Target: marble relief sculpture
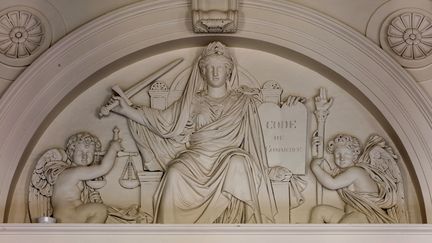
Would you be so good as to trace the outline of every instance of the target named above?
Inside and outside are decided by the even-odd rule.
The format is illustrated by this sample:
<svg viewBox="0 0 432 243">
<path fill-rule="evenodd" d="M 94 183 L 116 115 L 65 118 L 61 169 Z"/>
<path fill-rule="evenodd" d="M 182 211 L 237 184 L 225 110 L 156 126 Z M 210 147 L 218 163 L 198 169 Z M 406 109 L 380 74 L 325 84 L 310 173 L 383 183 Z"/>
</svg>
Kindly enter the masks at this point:
<svg viewBox="0 0 432 243">
<path fill-rule="evenodd" d="M 50 149 L 40 157 L 33 172 L 29 192 L 29 213 L 32 220 L 40 216 L 53 216 L 60 222 L 87 223 L 181 223 L 188 224 L 235 223 L 292 223 L 292 211 L 307 212 L 302 222 L 308 221 L 310 211 L 310 223 L 406 223 L 407 218 L 402 177 L 397 164 L 397 157 L 389 145 L 380 136 L 371 136 L 363 151 L 357 138 L 346 134 L 337 135 L 328 145 L 328 152 L 334 155 L 334 161 L 327 161 L 324 143 L 326 121 L 335 100 L 328 97 L 326 88 L 320 88 L 318 96 L 313 99 L 315 107 L 316 131 L 309 135 L 309 117 L 312 112 L 305 105 L 307 98 L 292 95 L 281 100 L 282 88 L 275 80 L 266 81 L 263 86 L 250 82 L 250 76 L 245 75 L 225 45 L 219 42 L 211 42 L 187 70 L 177 76 L 170 88 L 160 78 L 184 61 L 182 57 L 174 60 L 125 91 L 118 84 L 112 87 L 114 93 L 100 110 L 99 117 L 112 116 L 116 119 L 126 119 L 130 134 L 138 151 L 124 152 L 116 129 L 108 150 L 102 151 L 99 139 L 87 132 L 74 134 L 68 141 L 65 149 Z M 132 203 L 125 207 L 115 207 L 103 201 L 98 189 L 105 185 L 104 177 L 111 169 L 116 158 L 128 158 L 118 181 L 122 191 L 139 187 L 139 202 Z M 149 85 L 150 106 L 135 104 L 130 99 L 141 92 Z M 333 202 L 324 200 L 324 193 L 338 194 L 346 205 L 344 209 L 328 205 Z M 134 164 L 133 156 L 140 156 L 144 166 L 138 171 Z M 316 190 L 306 190 L 308 184 L 314 184 L 316 176 Z M 307 162 L 311 157 L 310 170 Z"/>
<path fill-rule="evenodd" d="M 269 176 L 270 171 L 279 170 L 270 174 L 283 178 L 292 175 L 288 169 L 281 167 L 269 168 L 257 109 L 260 103 L 259 91 L 245 86 L 239 86 L 239 79 L 236 65 L 227 48 L 218 41 L 209 44 L 195 63 L 182 97 L 163 111 L 141 106 L 130 106 L 123 97 L 115 96 L 111 102 L 120 102 L 112 111 L 128 119 L 131 131 L 141 152 L 151 153 L 165 173 L 154 196 L 155 223 L 260 223 L 273 222 L 276 211 L 273 192 Z M 289 102 L 294 103 L 301 98 L 291 98 Z"/>
<path fill-rule="evenodd" d="M 99 161 L 101 154 L 101 143 L 97 137 L 87 132 L 82 132 L 72 135 L 67 142 L 66 150 L 54 148 L 49 150 L 42 155 L 37 164 L 32 177 L 29 195 L 30 205 L 29 209 L 31 217 L 48 216 L 53 215 L 60 223 L 104 223 L 108 215 L 108 209 L 103 203 L 100 195 L 97 189 L 104 186 L 105 182 L 102 177 L 110 171 L 113 166 L 117 156 L 117 152 L 121 150 L 120 140 L 118 138 L 118 130 L 116 130 L 114 138 L 110 143 L 109 147 L 102 159 Z"/>
<path fill-rule="evenodd" d="M 407 223 L 407 217 L 404 198 L 404 192 L 401 174 L 397 165 L 397 157 L 394 153 L 391 147 L 388 146 L 382 137 L 374 135 L 370 137 L 363 151 L 358 139 L 350 135 L 340 134 L 335 137 L 328 145 L 328 151 L 334 155 L 334 164 L 330 164 L 333 171 L 325 171 L 321 166 L 322 163 L 330 163 L 326 160 L 321 158 L 316 159 L 311 162 L 311 169 L 317 179 L 324 187 L 337 192 L 346 205 L 344 209 L 340 209 L 333 206 L 321 204 L 317 206 L 313 209 L 311 214 L 310 223 Z"/>
</svg>

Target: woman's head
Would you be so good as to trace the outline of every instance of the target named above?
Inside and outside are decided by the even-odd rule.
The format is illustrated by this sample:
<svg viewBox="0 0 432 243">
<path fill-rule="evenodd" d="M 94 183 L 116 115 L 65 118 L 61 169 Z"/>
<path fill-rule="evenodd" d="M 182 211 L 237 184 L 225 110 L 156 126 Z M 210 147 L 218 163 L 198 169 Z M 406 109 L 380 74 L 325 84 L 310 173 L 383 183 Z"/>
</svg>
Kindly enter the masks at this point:
<svg viewBox="0 0 432 243">
<path fill-rule="evenodd" d="M 198 64 L 203 78 L 209 86 L 219 87 L 225 84 L 227 80 L 230 80 L 234 65 L 234 63 L 226 47 L 222 43 L 218 42 L 211 42 L 203 52 L 200 59 Z"/>
<path fill-rule="evenodd" d="M 358 139 L 352 136 L 343 134 L 338 134 L 333 140 L 329 142 L 328 147 L 328 151 L 334 155 L 336 165 L 341 168 L 345 168 L 354 165 L 358 158 L 361 152 L 361 147 L 360 143 Z"/>
</svg>

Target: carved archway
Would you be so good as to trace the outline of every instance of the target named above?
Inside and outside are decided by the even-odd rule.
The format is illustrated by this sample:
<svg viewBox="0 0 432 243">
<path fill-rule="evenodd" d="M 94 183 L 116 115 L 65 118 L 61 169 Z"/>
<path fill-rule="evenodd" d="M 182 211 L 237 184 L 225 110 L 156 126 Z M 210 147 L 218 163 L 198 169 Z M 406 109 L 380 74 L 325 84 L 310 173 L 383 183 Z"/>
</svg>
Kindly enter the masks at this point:
<svg viewBox="0 0 432 243">
<path fill-rule="evenodd" d="M 9 193 L 14 186 L 14 175 L 19 174 L 21 158 L 38 129 L 65 97 L 69 95 L 89 77 L 105 67 L 133 53 L 141 50 L 158 53 L 174 47 L 173 42 L 194 45 L 205 43 L 211 36 L 192 34 L 189 13 L 189 1 L 159 1 L 138 3 L 119 10 L 95 20 L 73 32 L 42 55 L 19 77 L 3 96 L 0 102 L 0 132 L 3 136 L 0 142 L 0 211 L 0 216 L 4 219 L 7 213 Z M 414 169 L 419 185 L 425 209 L 426 222 L 432 222 L 432 181 L 427 180 L 432 174 L 432 110 L 432 102 L 418 87 L 413 79 L 395 62 L 365 37 L 336 21 L 309 9 L 288 2 L 276 1 L 251 0 L 243 3 L 240 7 L 245 17 L 239 20 L 240 29 L 238 33 L 231 35 L 221 35 L 216 38 L 227 39 L 233 44 L 249 43 L 257 49 L 280 48 L 297 52 L 325 66 L 342 77 L 372 103 L 390 125 L 405 149 Z"/>
</svg>

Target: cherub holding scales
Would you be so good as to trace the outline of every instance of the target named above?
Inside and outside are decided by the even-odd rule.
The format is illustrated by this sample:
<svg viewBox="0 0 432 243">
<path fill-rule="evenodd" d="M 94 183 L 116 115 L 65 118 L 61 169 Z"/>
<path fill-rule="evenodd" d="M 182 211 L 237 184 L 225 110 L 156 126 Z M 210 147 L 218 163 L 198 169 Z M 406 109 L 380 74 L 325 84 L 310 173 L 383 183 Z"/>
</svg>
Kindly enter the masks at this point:
<svg viewBox="0 0 432 243">
<path fill-rule="evenodd" d="M 29 209 L 31 217 L 38 216 L 50 216 L 51 214 L 56 218 L 57 222 L 64 223 L 104 223 L 108 216 L 107 207 L 102 203 L 98 193 L 87 195 L 87 198 L 83 198 L 84 187 L 88 187 L 87 181 L 96 179 L 107 174 L 112 168 L 116 159 L 117 154 L 121 149 L 120 139 L 118 139 L 118 129 L 115 133 L 114 138 L 110 143 L 109 147 L 100 163 L 94 163 L 97 156 L 101 149 L 101 144 L 98 138 L 91 134 L 86 132 L 81 132 L 73 135 L 68 139 L 66 151 L 59 149 L 53 149 L 49 150 L 42 155 L 37 164 L 32 177 L 32 183 L 30 187 L 29 200 L 35 200 L 37 206 Z"/>
</svg>

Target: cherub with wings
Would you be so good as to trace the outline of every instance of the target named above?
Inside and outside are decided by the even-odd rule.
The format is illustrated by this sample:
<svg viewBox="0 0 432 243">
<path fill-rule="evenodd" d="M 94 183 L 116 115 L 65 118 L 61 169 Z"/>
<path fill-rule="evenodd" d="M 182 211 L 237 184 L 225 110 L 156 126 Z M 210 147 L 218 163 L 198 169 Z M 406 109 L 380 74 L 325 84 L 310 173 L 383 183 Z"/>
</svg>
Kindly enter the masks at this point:
<svg viewBox="0 0 432 243">
<path fill-rule="evenodd" d="M 37 164 L 32 176 L 29 193 L 29 211 L 32 221 L 36 218 L 42 216 L 52 216 L 56 218 L 57 222 L 64 223 L 104 223 L 108 215 L 107 208 L 102 202 L 98 193 L 94 193 L 88 182 L 99 178 L 109 172 L 113 167 L 117 154 L 117 152 L 121 150 L 120 139 L 113 139 L 108 149 L 100 163 L 97 163 L 101 148 L 101 143 L 97 137 L 87 132 L 81 132 L 71 136 L 67 142 L 66 151 L 56 148 L 48 150 L 42 155 Z"/>
<path fill-rule="evenodd" d="M 318 181 L 326 188 L 332 190 L 336 190 L 341 198 L 346 204 L 344 209 L 337 208 L 329 205 L 318 205 L 313 209 L 311 214 L 310 223 L 406 223 L 407 219 L 402 178 L 400 171 L 397 165 L 397 157 L 382 137 L 374 135 L 370 137 L 362 153 L 360 143 L 358 139 L 349 135 L 341 134 L 336 136 L 333 140 L 329 142 L 328 151 L 334 155 L 334 162 L 336 166 L 333 172 L 328 172 L 321 167 L 322 163 L 327 161 L 322 158 L 311 161 L 311 169 Z"/>
</svg>

